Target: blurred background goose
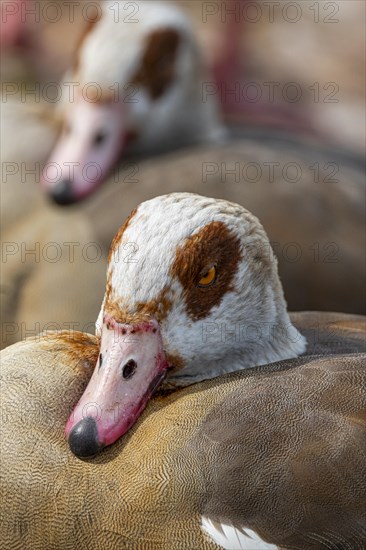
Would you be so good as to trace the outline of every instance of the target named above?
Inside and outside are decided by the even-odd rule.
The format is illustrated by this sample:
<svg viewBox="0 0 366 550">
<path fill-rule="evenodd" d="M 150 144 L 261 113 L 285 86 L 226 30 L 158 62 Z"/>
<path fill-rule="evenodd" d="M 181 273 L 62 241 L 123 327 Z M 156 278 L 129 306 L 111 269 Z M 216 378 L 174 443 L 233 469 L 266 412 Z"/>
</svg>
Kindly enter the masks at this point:
<svg viewBox="0 0 366 550">
<path fill-rule="evenodd" d="M 127 147 L 132 152 L 149 153 L 202 142 L 214 142 L 223 138 L 225 132 L 219 121 L 213 96 L 203 100 L 202 93 L 203 84 L 208 78 L 192 26 L 183 13 L 172 5 L 160 2 L 110 2 L 102 3 L 102 10 L 90 24 L 76 54 L 74 68 L 67 73 L 61 84 L 62 96 L 59 108 L 62 121 L 62 133 L 49 159 L 42 181 L 48 193 L 58 204 L 70 204 L 90 194 L 106 177 Z"/>
</svg>

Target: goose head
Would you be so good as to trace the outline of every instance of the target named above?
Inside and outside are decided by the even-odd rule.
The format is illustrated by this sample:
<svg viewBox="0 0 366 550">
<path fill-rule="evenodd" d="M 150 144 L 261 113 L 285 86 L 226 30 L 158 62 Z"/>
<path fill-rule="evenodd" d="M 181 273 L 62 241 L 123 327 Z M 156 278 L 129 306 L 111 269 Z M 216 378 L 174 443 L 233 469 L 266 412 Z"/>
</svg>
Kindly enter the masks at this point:
<svg viewBox="0 0 366 550">
<path fill-rule="evenodd" d="M 152 394 L 160 386 L 170 389 L 182 387 L 231 372 L 298 356 L 305 350 L 305 339 L 291 324 L 277 270 L 277 263 L 264 230 L 257 218 L 241 206 L 233 203 L 188 193 L 174 193 L 155 198 L 139 205 L 115 236 L 110 249 L 105 296 L 97 322 L 97 330 L 100 337 L 100 354 L 90 382 L 68 421 L 66 431 L 71 450 L 78 456 L 93 455 L 122 436 L 136 421 Z"/>
<path fill-rule="evenodd" d="M 104 2 L 101 19 L 95 22 L 82 42 L 77 58 L 77 64 L 73 73 L 66 76 L 62 87 L 65 91 L 60 109 L 63 122 L 63 130 L 44 170 L 42 184 L 49 195 L 59 204 L 71 204 L 87 196 L 102 183 L 118 159 L 126 152 L 146 153 L 202 141 L 219 141 L 223 134 L 212 99 L 202 100 L 202 89 L 205 70 L 190 22 L 180 10 L 166 3 L 152 2 Z"/>
</svg>

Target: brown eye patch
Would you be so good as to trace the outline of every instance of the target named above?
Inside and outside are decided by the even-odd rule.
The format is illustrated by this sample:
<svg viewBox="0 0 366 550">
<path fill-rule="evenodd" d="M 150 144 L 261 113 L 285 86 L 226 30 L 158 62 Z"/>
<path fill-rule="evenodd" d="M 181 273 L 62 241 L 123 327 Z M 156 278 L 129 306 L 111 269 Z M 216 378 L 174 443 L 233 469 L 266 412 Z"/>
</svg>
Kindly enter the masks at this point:
<svg viewBox="0 0 366 550">
<path fill-rule="evenodd" d="M 187 312 L 190 317 L 195 320 L 201 319 L 207 316 L 213 307 L 219 305 L 224 295 L 233 289 L 232 282 L 241 259 L 240 240 L 227 227 L 223 222 L 211 222 L 186 240 L 182 246 L 177 249 L 171 272 L 172 276 L 178 278 L 183 287 Z M 215 282 L 208 287 L 198 284 L 207 271 L 208 266 L 215 266 Z"/>
<path fill-rule="evenodd" d="M 153 99 L 158 99 L 165 91 L 173 81 L 175 69 L 175 64 L 179 42 L 179 35 L 177 31 L 173 29 L 162 29 L 151 33 L 148 37 L 140 68 L 133 79 L 133 82 L 146 88 Z"/>
</svg>

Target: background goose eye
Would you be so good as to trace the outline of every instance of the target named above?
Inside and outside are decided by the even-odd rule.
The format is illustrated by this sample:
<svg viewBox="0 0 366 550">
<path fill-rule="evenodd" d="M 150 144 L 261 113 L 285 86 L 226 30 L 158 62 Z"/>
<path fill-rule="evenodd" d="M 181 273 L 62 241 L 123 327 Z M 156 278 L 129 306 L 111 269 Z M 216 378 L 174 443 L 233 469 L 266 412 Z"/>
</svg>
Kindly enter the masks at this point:
<svg viewBox="0 0 366 550">
<path fill-rule="evenodd" d="M 216 276 L 216 266 L 212 266 L 201 278 L 199 281 L 198 286 L 202 287 L 206 287 L 211 285 L 215 282 Z"/>
<path fill-rule="evenodd" d="M 102 144 L 105 140 L 106 136 L 106 134 L 101 131 L 98 131 L 93 138 L 93 145 L 98 146 Z"/>
</svg>

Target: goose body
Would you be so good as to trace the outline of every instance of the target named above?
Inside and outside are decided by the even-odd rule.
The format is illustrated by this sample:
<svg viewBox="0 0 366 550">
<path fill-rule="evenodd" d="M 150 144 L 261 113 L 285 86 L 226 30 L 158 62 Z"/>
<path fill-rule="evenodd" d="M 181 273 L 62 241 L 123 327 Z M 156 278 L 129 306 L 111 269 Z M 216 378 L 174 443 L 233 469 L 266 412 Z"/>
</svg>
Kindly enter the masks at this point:
<svg viewBox="0 0 366 550">
<path fill-rule="evenodd" d="M 65 76 L 64 83 L 69 86 L 73 82 L 73 98 L 68 94 L 60 109 L 63 122 L 63 131 L 50 158 L 43 179 L 44 188 L 60 204 L 70 204 L 91 193 L 106 177 L 121 155 L 125 153 L 150 153 L 202 142 L 214 142 L 223 139 L 224 131 L 219 121 L 213 97 L 203 98 L 203 86 L 207 76 L 193 30 L 188 19 L 178 8 L 164 2 L 107 2 L 103 3 L 100 20 L 95 23 L 81 44 L 74 69 Z M 70 162 L 74 168 L 70 173 Z"/>
<path fill-rule="evenodd" d="M 342 548 L 363 549 L 365 533 L 365 430 L 364 421 L 365 395 L 365 319 L 359 316 L 304 312 L 291 317 L 297 328 L 307 336 L 308 346 L 305 356 L 208 380 L 150 400 L 140 419 L 123 438 L 93 459 L 83 462 L 70 453 L 63 431 L 68 415 L 89 380 L 99 352 L 99 342 L 95 337 L 85 334 L 56 333 L 18 343 L 2 351 L 1 440 L 1 516 L 0 539 L 3 547 L 59 550 L 140 548 L 168 550 L 240 548 L 260 549 L 325 550 L 339 543 Z"/>
<path fill-rule="evenodd" d="M 243 548 L 299 550 L 327 548 L 337 545 L 362 550 L 365 539 L 365 335 L 365 318 L 341 314 L 287 313 L 274 259 L 268 260 L 267 238 L 258 220 L 239 205 L 179 192 L 140 204 L 117 234 L 111 246 L 106 294 L 98 321 L 99 336 L 71 332 L 51 333 L 15 345 L 2 352 L 2 442 L 2 541 L 7 548 L 129 548 L 194 549 Z M 140 254 L 138 262 L 123 262 L 124 245 L 133 241 Z M 82 461 L 73 454 L 86 457 L 113 443 L 100 454 Z M 64 435 L 65 421 L 74 406 L 65 429 L 71 453 Z M 231 328 L 240 326 L 239 338 Z M 160 384 L 157 395 L 149 399 Z"/>
</svg>

